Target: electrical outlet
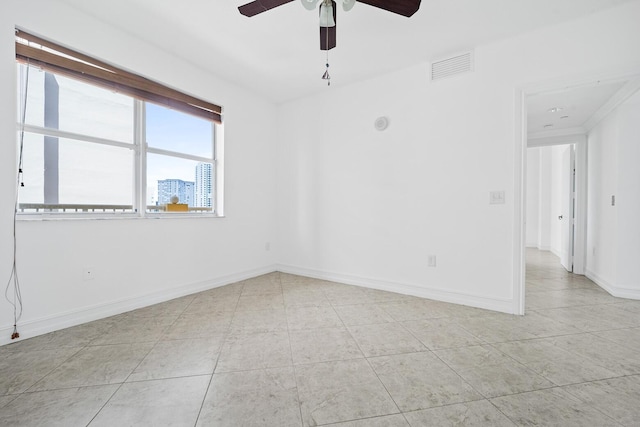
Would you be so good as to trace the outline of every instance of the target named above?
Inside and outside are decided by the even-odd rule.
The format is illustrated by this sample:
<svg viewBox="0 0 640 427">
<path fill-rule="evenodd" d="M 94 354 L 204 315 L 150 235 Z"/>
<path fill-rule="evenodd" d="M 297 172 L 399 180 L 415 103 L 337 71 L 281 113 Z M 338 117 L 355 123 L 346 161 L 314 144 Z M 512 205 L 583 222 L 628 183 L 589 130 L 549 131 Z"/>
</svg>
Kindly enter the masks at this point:
<svg viewBox="0 0 640 427">
<path fill-rule="evenodd" d="M 270 251 L 270 242 L 266 242 L 265 245 L 265 251 Z"/>
<path fill-rule="evenodd" d="M 87 281 L 92 280 L 93 280 L 95 276 L 95 272 L 93 268 L 91 267 L 85 267 L 82 272 L 83 274 L 83 280 Z"/>
<path fill-rule="evenodd" d="M 428 255 L 427 260 L 427 266 L 430 267 L 436 267 L 436 255 Z"/>
</svg>

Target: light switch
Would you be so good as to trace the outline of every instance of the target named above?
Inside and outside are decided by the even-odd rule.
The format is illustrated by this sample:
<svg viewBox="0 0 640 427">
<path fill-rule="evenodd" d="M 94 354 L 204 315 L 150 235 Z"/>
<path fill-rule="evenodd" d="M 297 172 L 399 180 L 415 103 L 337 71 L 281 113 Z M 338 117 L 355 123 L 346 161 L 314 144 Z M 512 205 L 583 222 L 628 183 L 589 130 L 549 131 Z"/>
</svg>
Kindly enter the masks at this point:
<svg viewBox="0 0 640 427">
<path fill-rule="evenodd" d="M 490 204 L 505 204 L 505 191 L 491 191 L 490 194 Z"/>
</svg>

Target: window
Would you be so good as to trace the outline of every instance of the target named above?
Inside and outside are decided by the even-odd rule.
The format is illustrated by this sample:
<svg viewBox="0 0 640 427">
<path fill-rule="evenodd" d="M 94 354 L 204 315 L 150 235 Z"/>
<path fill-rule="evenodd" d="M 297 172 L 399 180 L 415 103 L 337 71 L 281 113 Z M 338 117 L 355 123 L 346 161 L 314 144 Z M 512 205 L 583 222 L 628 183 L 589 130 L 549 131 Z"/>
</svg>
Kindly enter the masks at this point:
<svg viewBox="0 0 640 427">
<path fill-rule="evenodd" d="M 216 144 L 216 127 L 221 121 L 221 108 L 123 71 L 112 68 L 107 76 L 116 82 L 105 81 L 105 76 L 90 76 L 91 72 L 104 73 L 106 65 L 28 34 L 18 32 L 16 46 L 18 85 L 18 140 L 20 147 L 21 186 L 18 195 L 18 213 L 57 215 L 65 214 L 136 215 L 162 214 L 166 212 L 219 213 L 216 204 L 217 171 Z M 75 68 L 87 67 L 87 60 L 93 61 L 92 69 L 76 72 Z M 121 72 L 129 80 L 111 76 Z M 123 88 L 122 80 L 132 85 Z"/>
</svg>

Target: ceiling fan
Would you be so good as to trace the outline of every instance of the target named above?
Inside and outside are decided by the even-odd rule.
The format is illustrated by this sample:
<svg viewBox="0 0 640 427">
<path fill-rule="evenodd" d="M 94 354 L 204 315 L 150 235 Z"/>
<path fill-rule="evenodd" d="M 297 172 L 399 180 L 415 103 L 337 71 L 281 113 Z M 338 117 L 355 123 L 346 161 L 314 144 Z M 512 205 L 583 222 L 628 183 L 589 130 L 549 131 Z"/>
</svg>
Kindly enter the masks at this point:
<svg viewBox="0 0 640 427">
<path fill-rule="evenodd" d="M 336 1 L 332 0 L 300 0 L 303 6 L 308 10 L 314 10 L 319 2 L 320 4 L 319 12 L 320 18 L 320 50 L 330 50 L 336 46 Z M 357 0 L 360 3 L 362 3 L 407 17 L 412 16 L 420 7 L 421 0 Z M 256 0 L 238 7 L 241 14 L 250 17 L 291 2 L 295 0 Z M 343 11 L 349 11 L 354 5 L 356 0 L 336 0 L 343 5 Z"/>
</svg>

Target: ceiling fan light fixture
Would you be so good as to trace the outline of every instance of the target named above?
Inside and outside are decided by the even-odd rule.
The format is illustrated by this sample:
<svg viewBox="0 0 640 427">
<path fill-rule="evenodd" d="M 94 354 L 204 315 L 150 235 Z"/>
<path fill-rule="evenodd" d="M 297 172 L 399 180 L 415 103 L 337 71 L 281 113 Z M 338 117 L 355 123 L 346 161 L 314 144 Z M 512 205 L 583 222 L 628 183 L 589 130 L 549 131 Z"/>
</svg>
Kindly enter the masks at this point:
<svg viewBox="0 0 640 427">
<path fill-rule="evenodd" d="M 320 20 L 319 27 L 335 27 L 336 25 L 333 15 L 334 15 L 333 6 L 331 2 L 327 3 L 323 2 L 320 7 Z"/>
<path fill-rule="evenodd" d="M 352 9 L 356 2 L 356 0 L 342 0 L 342 2 L 343 10 L 346 12 L 350 11 Z"/>
<path fill-rule="evenodd" d="M 308 10 L 311 11 L 315 9 L 319 0 L 301 0 L 302 5 Z"/>
</svg>

